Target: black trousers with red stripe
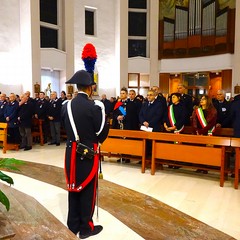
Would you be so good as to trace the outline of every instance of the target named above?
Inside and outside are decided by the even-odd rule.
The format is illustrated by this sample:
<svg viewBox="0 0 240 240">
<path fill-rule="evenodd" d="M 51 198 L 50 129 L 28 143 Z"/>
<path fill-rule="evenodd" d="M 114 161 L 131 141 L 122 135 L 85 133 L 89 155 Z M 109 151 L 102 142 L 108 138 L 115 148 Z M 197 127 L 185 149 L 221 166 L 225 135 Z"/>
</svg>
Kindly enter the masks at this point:
<svg viewBox="0 0 240 240">
<path fill-rule="evenodd" d="M 67 224 L 69 229 L 76 235 L 79 231 L 82 235 L 88 233 L 94 229 L 93 221 L 92 219 L 94 211 L 95 206 L 96 194 L 96 187 L 98 178 L 97 177 L 97 173 L 96 175 L 90 182 L 82 191 L 78 192 L 70 192 L 69 190 L 68 199 L 68 215 Z"/>
</svg>

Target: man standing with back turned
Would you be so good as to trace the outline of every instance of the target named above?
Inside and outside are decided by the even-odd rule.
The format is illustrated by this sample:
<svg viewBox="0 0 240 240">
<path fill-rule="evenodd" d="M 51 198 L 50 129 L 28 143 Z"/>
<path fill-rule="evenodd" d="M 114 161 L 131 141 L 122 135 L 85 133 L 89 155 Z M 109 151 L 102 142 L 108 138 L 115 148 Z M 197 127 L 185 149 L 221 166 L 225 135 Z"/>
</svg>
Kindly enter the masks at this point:
<svg viewBox="0 0 240 240">
<path fill-rule="evenodd" d="M 106 138 L 108 133 L 108 128 L 105 122 L 105 116 L 104 105 L 99 101 L 93 101 L 88 98 L 92 96 L 92 86 L 94 82 L 91 74 L 83 70 L 79 70 L 66 83 L 77 84 L 78 93 L 77 96 L 67 103 L 64 104 L 62 108 L 62 117 L 67 135 L 67 140 L 65 158 L 65 172 L 68 190 L 69 191 L 68 200 L 68 215 L 67 224 L 69 228 L 74 234 L 79 234 L 80 239 L 84 239 L 97 234 L 102 231 L 103 227 L 99 225 L 94 227 L 92 216 L 93 218 L 96 196 L 96 191 L 98 180 L 98 154 L 95 154 L 94 157 L 85 157 L 77 152 L 76 153 L 77 147 L 76 135 L 79 136 L 79 142 L 97 152 L 98 143 L 102 143 Z M 76 127 L 76 134 L 74 132 L 74 124 Z M 72 115 L 72 121 L 70 120 Z"/>
</svg>

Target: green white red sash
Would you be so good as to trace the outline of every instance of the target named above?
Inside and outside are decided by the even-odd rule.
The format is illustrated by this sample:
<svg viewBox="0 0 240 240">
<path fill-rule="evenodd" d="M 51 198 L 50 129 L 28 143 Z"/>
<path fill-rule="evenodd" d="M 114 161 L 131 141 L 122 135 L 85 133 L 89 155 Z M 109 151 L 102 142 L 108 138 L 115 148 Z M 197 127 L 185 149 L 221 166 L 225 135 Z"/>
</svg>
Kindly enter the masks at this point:
<svg viewBox="0 0 240 240">
<path fill-rule="evenodd" d="M 202 108 L 198 108 L 197 110 L 196 108 L 196 114 L 200 123 L 202 127 L 203 128 L 207 126 L 207 122 L 204 116 L 204 114 Z M 215 130 L 215 126 L 213 127 L 209 130 L 208 131 L 208 135 L 209 135 L 211 136 Z"/>
<path fill-rule="evenodd" d="M 171 126 L 174 127 L 176 123 L 176 120 L 174 114 L 173 105 L 172 103 L 169 107 L 168 116 Z M 179 129 L 175 129 L 174 132 L 175 133 L 179 133 L 184 129 L 184 125 Z"/>
</svg>

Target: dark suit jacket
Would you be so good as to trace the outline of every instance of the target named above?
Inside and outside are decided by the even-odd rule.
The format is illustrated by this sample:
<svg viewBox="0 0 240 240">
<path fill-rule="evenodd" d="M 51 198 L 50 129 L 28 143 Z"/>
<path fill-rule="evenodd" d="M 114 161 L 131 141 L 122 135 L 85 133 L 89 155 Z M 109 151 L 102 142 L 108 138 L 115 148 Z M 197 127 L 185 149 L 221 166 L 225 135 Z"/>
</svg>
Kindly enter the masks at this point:
<svg viewBox="0 0 240 240">
<path fill-rule="evenodd" d="M 43 99 L 38 99 L 35 104 L 35 114 L 37 114 L 39 119 L 41 119 L 45 120 L 47 116 L 47 112 L 49 104 L 49 102 L 47 100 Z"/>
<path fill-rule="evenodd" d="M 127 101 L 126 110 L 127 113 L 125 119 L 126 117 L 125 122 L 124 129 L 131 130 L 138 130 L 140 129 L 139 122 L 139 114 L 142 104 L 138 99 L 134 99 L 132 102 L 129 98 Z"/>
<path fill-rule="evenodd" d="M 142 107 L 139 114 L 139 119 L 141 126 L 145 121 L 149 123 L 149 127 L 152 127 L 154 132 L 159 132 L 161 128 L 161 123 L 163 122 L 164 118 L 164 108 L 161 102 L 157 100 L 156 100 L 149 106 L 148 107 L 148 102 L 143 103 Z"/>
<path fill-rule="evenodd" d="M 47 116 L 49 116 L 53 117 L 53 122 L 61 122 L 61 115 L 62 101 L 59 97 L 58 99 L 52 100 L 50 102 L 48 106 L 47 112 Z"/>
<path fill-rule="evenodd" d="M 8 102 L 4 112 L 4 116 L 6 120 L 6 117 L 9 117 L 10 119 L 8 122 L 6 121 L 8 123 L 8 127 L 11 128 L 18 127 L 18 119 L 17 121 L 18 114 L 19 102 L 17 102 L 16 100 L 12 102 Z"/>
<path fill-rule="evenodd" d="M 33 103 L 31 101 L 27 101 L 27 102 L 23 104 L 19 107 L 18 115 L 19 119 L 20 117 L 19 124 L 20 127 L 31 128 L 32 122 L 32 118 L 34 107 Z"/>
<path fill-rule="evenodd" d="M 225 100 L 221 103 L 217 100 L 216 99 L 213 103 L 215 108 L 216 108 L 217 112 L 217 123 L 220 123 L 222 128 L 227 128 L 231 127 L 231 115 L 230 113 L 231 103 L 229 102 L 224 99 Z"/>
<path fill-rule="evenodd" d="M 233 126 L 234 132 L 234 137 L 240 138 L 240 99 L 235 101 L 233 101 L 231 105 L 231 114 Z"/>
</svg>

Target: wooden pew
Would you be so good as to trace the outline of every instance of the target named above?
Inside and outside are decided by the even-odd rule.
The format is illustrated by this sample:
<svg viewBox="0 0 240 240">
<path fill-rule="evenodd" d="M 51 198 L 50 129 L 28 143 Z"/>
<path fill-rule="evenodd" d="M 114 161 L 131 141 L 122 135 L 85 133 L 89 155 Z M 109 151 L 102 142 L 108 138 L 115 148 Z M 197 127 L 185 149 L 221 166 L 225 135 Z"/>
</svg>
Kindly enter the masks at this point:
<svg viewBox="0 0 240 240">
<path fill-rule="evenodd" d="M 31 128 L 32 132 L 31 133 L 33 138 L 39 138 L 40 142 L 40 145 L 43 146 L 44 144 L 43 128 L 43 126 L 42 128 L 43 122 L 45 120 L 33 118 L 32 121 L 32 130 Z"/>
<path fill-rule="evenodd" d="M 240 138 L 231 138 L 231 146 L 234 147 L 235 151 L 235 173 L 234 188 L 237 189 L 238 189 L 239 180 L 239 176 L 240 162 Z"/>
<path fill-rule="evenodd" d="M 233 128 L 216 128 L 214 134 L 214 136 L 220 136 L 233 137 Z M 192 127 L 190 126 L 185 126 L 183 132 L 183 134 L 192 134 Z"/>
<path fill-rule="evenodd" d="M 109 132 L 108 137 L 101 146 L 101 151 L 104 155 L 108 155 L 109 157 L 112 155 L 116 155 L 121 156 L 122 154 L 129 155 L 129 157 L 136 156 L 141 157 L 142 163 L 142 173 L 146 172 L 145 171 L 145 155 L 146 143 L 146 139 L 148 135 L 147 132 L 128 130 L 127 130 L 110 129 Z"/>
<path fill-rule="evenodd" d="M 125 130 L 110 129 L 108 137 L 102 145 L 101 148 L 101 152 L 105 155 L 111 156 L 114 155 L 120 155 L 124 154 L 132 156 L 141 156 L 142 160 L 142 173 L 145 173 L 146 161 L 146 140 L 152 141 L 151 173 L 153 176 L 155 173 L 156 158 L 160 164 L 170 164 L 187 167 L 201 168 L 201 165 L 204 169 L 220 171 L 220 186 L 224 186 L 224 176 L 226 173 L 225 149 L 230 146 L 230 137 L 205 136 L 182 134 L 176 134 L 153 132 L 149 132 Z M 180 144 L 174 144 L 174 142 L 182 143 Z"/>
<path fill-rule="evenodd" d="M 169 161 L 179 161 L 179 166 L 182 163 L 186 163 L 191 164 L 191 167 L 200 168 L 199 165 L 207 165 L 207 169 L 211 167 L 220 167 L 220 185 L 222 188 L 224 184 L 225 164 L 225 147 L 230 145 L 230 138 L 226 137 L 201 136 L 197 135 L 176 134 L 162 133 L 149 133 L 149 139 L 153 139 L 152 149 L 151 174 L 154 175 L 155 173 L 155 163 L 156 159 L 159 159 L 159 162 L 163 164 L 165 163 L 169 163 Z M 175 141 L 181 144 L 174 144 Z"/>
<path fill-rule="evenodd" d="M 3 149 L 3 153 L 5 154 L 7 150 L 19 150 L 19 146 L 18 144 L 8 143 L 7 140 L 7 123 L 4 123 L 0 122 L 0 143 Z"/>
</svg>

